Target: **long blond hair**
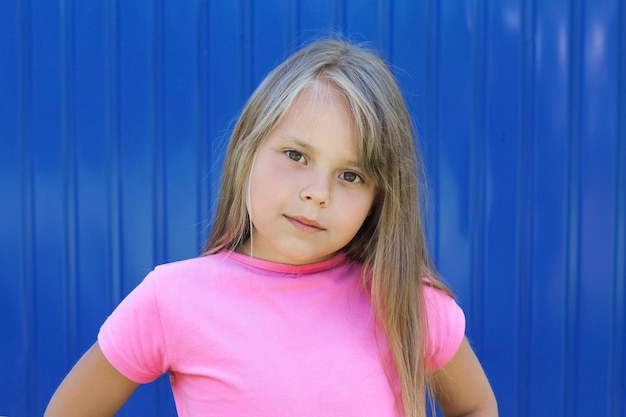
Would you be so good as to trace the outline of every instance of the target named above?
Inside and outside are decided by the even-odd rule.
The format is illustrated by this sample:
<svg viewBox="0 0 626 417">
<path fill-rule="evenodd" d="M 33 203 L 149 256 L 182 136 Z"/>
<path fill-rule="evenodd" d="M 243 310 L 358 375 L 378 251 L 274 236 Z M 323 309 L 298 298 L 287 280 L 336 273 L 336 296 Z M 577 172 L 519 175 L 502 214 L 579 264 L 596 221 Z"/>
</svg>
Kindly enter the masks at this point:
<svg viewBox="0 0 626 417">
<path fill-rule="evenodd" d="M 429 285 L 445 289 L 438 279 L 427 251 L 419 204 L 421 165 L 415 146 L 413 126 L 399 87 L 387 64 L 376 53 L 341 39 L 325 39 L 311 44 L 292 55 L 268 75 L 249 99 L 233 131 L 225 160 L 222 189 L 213 226 L 204 254 L 208 255 L 224 249 L 235 249 L 250 236 L 250 223 L 246 207 L 246 187 L 256 151 L 260 143 L 278 122 L 304 88 L 321 82 L 328 83 L 345 97 L 351 109 L 361 161 L 368 175 L 376 180 L 377 195 L 370 214 L 355 237 L 344 249 L 347 256 L 363 264 L 365 284 L 370 288 L 373 309 L 387 337 L 400 384 L 396 394 L 406 417 L 426 416 L 428 377 L 424 351 L 428 332 L 422 298 L 423 277 L 427 276 Z"/>
</svg>

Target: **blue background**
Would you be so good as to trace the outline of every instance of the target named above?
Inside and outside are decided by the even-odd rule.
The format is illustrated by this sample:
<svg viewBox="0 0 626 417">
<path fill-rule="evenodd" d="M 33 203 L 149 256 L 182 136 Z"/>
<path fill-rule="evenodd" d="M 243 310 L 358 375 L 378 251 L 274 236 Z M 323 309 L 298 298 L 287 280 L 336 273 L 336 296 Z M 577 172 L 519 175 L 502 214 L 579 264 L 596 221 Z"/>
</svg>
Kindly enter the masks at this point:
<svg viewBox="0 0 626 417">
<path fill-rule="evenodd" d="M 427 237 L 437 265 L 469 317 L 467 332 L 496 391 L 502 416 L 626 416 L 626 2 L 622 0 L 377 0 L 263 1 L 157 0 L 3 0 L 0 25 L 0 416 L 40 416 L 58 383 L 95 339 L 101 322 L 155 264 L 196 256 L 205 241 L 215 205 L 224 150 L 231 127 L 249 94 L 267 72 L 305 41 L 333 31 L 381 49 L 394 68 L 417 127 L 429 178 Z M 175 415 L 167 379 L 141 387 L 119 415 Z"/>
</svg>

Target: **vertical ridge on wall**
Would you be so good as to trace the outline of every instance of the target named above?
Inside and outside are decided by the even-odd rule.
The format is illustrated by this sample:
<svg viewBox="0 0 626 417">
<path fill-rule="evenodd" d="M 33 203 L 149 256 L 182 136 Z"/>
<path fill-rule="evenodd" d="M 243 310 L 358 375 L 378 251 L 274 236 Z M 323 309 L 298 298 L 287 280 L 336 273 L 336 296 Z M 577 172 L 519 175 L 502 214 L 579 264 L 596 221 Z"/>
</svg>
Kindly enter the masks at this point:
<svg viewBox="0 0 626 417">
<path fill-rule="evenodd" d="M 340 34 L 347 35 L 346 31 L 347 27 L 346 4 L 347 0 L 331 0 L 334 6 L 333 10 L 331 23 L 331 27 L 339 30 Z"/>
<path fill-rule="evenodd" d="M 559 0 L 548 2 L 535 1 L 535 30 L 534 34 L 535 74 L 532 139 L 534 143 L 533 170 L 535 175 L 532 234 L 532 289 L 531 326 L 532 332 L 529 368 L 532 384 L 529 388 L 529 414 L 560 416 L 564 417 L 564 400 L 554 401 L 554 398 L 564 399 L 566 381 L 563 376 L 566 362 L 567 284 L 567 237 L 568 221 L 567 216 L 569 133 L 570 116 L 569 99 L 571 79 L 568 35 L 571 31 L 569 14 L 570 0 Z M 554 352 L 554 355 L 546 355 L 541 352 Z"/>
<path fill-rule="evenodd" d="M 480 197 L 484 204 L 481 214 L 485 221 L 479 249 L 482 253 L 484 268 L 481 280 L 480 297 L 481 313 L 476 319 L 480 323 L 482 342 L 482 352 L 499 371 L 491 371 L 493 383 L 499 387 L 499 399 L 508 406 L 502 408 L 502 415 L 513 415 L 518 396 L 519 382 L 510 376 L 517 374 L 518 356 L 519 287 L 517 282 L 518 250 L 515 245 L 519 242 L 517 232 L 519 190 L 513 185 L 519 183 L 519 150 L 521 79 L 521 0 L 503 0 L 487 4 L 485 28 L 487 32 L 486 53 L 486 75 L 484 108 L 485 122 L 482 157 L 484 177 L 484 195 Z M 503 344 L 509 345 L 507 350 L 499 350 Z"/>
<path fill-rule="evenodd" d="M 74 64 L 75 60 L 74 45 L 74 9 L 72 0 L 62 0 L 60 13 L 61 45 L 61 115 L 61 135 L 63 150 L 62 163 L 64 168 L 63 181 L 65 235 L 63 239 L 66 247 L 65 272 L 64 282 L 65 290 L 65 316 L 67 331 L 65 363 L 69 366 L 74 361 L 78 354 L 78 327 L 77 323 L 78 307 L 78 260 L 79 252 L 77 238 L 77 219 L 78 215 L 76 179 L 77 175 L 76 158 L 76 141 L 74 89 L 75 83 Z"/>
<path fill-rule="evenodd" d="M 166 262 L 183 259 L 198 254 L 198 247 L 190 242 L 195 241 L 198 216 L 195 201 L 198 196 L 195 192 L 199 181 L 197 171 L 200 161 L 197 155 L 199 119 L 198 97 L 200 93 L 198 71 L 201 58 L 198 54 L 199 10 L 201 6 L 199 0 L 188 2 L 167 2 L 163 14 L 168 17 L 165 21 L 164 76 L 164 109 L 163 162 L 165 195 L 165 230 Z"/>
<path fill-rule="evenodd" d="M 616 212 L 615 255 L 614 300 L 613 326 L 612 367 L 610 401 L 609 409 L 611 417 L 626 416 L 626 401 L 624 393 L 626 389 L 626 359 L 624 353 L 626 349 L 626 80 L 623 75 L 626 71 L 626 55 L 622 52 L 619 57 L 617 74 L 623 74 L 618 80 L 617 144 L 616 161 Z M 618 26 L 619 34 L 617 45 L 618 51 L 626 51 L 626 1 L 622 1 L 620 5 Z"/>
<path fill-rule="evenodd" d="M 108 143 L 108 153 L 107 157 L 109 169 L 109 174 L 107 180 L 107 196 L 109 201 L 107 221 L 110 239 L 109 249 L 110 253 L 110 280 L 111 294 L 110 305 L 115 306 L 122 300 L 122 265 L 123 261 L 122 222 L 121 158 L 120 139 L 121 134 L 120 121 L 119 90 L 120 86 L 119 73 L 119 29 L 118 0 L 106 0 L 104 23 L 105 42 L 104 46 L 105 74 L 105 131 L 104 135 Z"/>
<path fill-rule="evenodd" d="M 611 385 L 610 404 L 611 416 L 626 415 L 626 404 L 624 397 L 624 392 L 626 388 L 626 360 L 624 356 L 626 349 L 626 227 L 626 146 L 623 140 L 618 143 L 617 161 L 616 196 L 616 217 L 615 221 L 616 229 L 615 238 L 614 295 L 612 352 L 610 362 L 611 376 L 610 387 Z M 620 106 L 622 115 L 618 138 L 624 138 L 626 135 L 625 124 L 626 117 L 623 100 Z M 626 96 L 622 81 L 622 98 Z"/>
<path fill-rule="evenodd" d="M 203 173 L 203 186 L 207 188 L 209 192 L 206 203 L 211 210 L 203 213 L 209 226 L 212 222 L 217 201 L 217 197 L 222 164 L 228 133 L 233 129 L 234 117 L 240 108 L 245 92 L 241 84 L 243 63 L 242 58 L 241 47 L 243 29 L 238 27 L 241 23 L 241 15 L 234 2 L 217 3 L 212 1 L 207 2 L 208 13 L 206 13 L 207 25 L 206 41 L 207 45 L 207 69 L 210 75 L 206 81 L 207 88 L 206 97 L 208 113 L 204 116 L 207 120 L 207 135 L 204 139 L 207 143 L 207 169 Z M 224 28 L 234 28 L 228 31 Z M 206 239 L 206 233 L 201 239 Z"/>
<path fill-rule="evenodd" d="M 484 263 L 485 215 L 485 184 L 486 180 L 484 156 L 485 155 L 486 117 L 485 107 L 486 103 L 486 90 L 487 54 L 486 50 L 487 26 L 487 10 L 484 2 L 476 2 L 474 13 L 475 28 L 474 47 L 474 75 L 472 96 L 473 100 L 470 169 L 470 193 L 473 197 L 470 201 L 469 232 L 471 236 L 472 268 L 470 275 L 471 287 L 471 298 L 470 313 L 474 319 L 468 325 L 468 331 L 476 342 L 477 346 L 477 355 L 482 355 L 481 348 L 484 344 L 483 329 L 483 312 L 484 286 L 482 281 L 485 270 Z"/>
<path fill-rule="evenodd" d="M 34 321 L 34 279 L 35 275 L 34 252 L 34 238 L 33 157 L 31 135 L 31 99 L 32 95 L 31 74 L 31 61 L 30 57 L 32 40 L 31 29 L 31 8 L 30 0 L 19 0 L 17 10 L 18 31 L 17 36 L 17 74 L 18 94 L 17 98 L 18 120 L 17 132 L 20 145 L 21 213 L 21 254 L 20 295 L 22 322 L 22 333 L 18 344 L 21 348 L 23 370 L 17 383 L 22 382 L 26 388 L 20 406 L 32 416 L 35 412 L 35 405 L 33 399 L 37 390 L 35 375 L 37 365 L 33 359 L 33 347 L 36 342 L 36 335 Z"/>
<path fill-rule="evenodd" d="M 425 117 L 427 121 L 425 127 L 426 144 L 424 148 L 428 154 L 424 156 L 428 165 L 431 196 L 436 205 L 440 205 L 439 185 L 440 181 L 440 135 L 440 121 L 441 113 L 439 96 L 440 88 L 440 79 L 439 75 L 441 42 L 440 35 L 442 15 L 438 0 L 426 1 L 426 19 L 428 38 L 427 44 L 428 48 L 425 55 L 426 59 L 425 105 Z M 434 227 L 429 237 L 432 257 L 435 264 L 439 263 L 439 236 L 441 227 L 438 220 L 432 223 Z"/>
<path fill-rule="evenodd" d="M 595 398 L 584 395 L 595 388 L 600 392 L 610 392 L 610 371 L 611 319 L 613 308 L 614 269 L 613 248 L 615 231 L 615 198 L 617 190 L 614 183 L 616 174 L 615 155 L 617 148 L 617 95 L 620 76 L 617 72 L 620 53 L 617 49 L 619 0 L 606 0 L 599 2 L 583 2 L 583 55 L 581 96 L 584 109 L 580 114 L 579 154 L 580 160 L 580 197 L 579 274 L 578 327 L 579 331 L 577 364 L 579 375 L 576 394 L 578 415 L 607 415 L 608 400 L 599 396 Z M 596 356 L 595 360 L 584 360 Z"/>
<path fill-rule="evenodd" d="M 208 4 L 209 0 L 201 0 L 198 10 L 197 42 L 196 40 L 198 58 L 197 69 L 198 92 L 196 96 L 198 109 L 197 146 L 197 154 L 199 159 L 197 173 L 198 180 L 196 193 L 198 197 L 196 209 L 196 245 L 199 251 L 203 251 L 208 231 L 206 226 L 209 222 L 211 187 L 206 183 L 209 175 L 209 152 L 208 141 L 216 138 L 210 138 L 209 125 L 211 121 L 209 98 L 209 84 L 208 75 L 211 64 L 209 50 L 210 46 L 209 37 L 210 8 Z"/>
<path fill-rule="evenodd" d="M 390 61 L 393 60 L 393 41 L 391 28 L 394 24 L 393 20 L 393 16 L 391 12 L 391 6 L 390 4 L 392 0 L 378 0 L 378 24 L 381 41 L 381 46 L 382 50 Z"/>
<path fill-rule="evenodd" d="M 456 0 L 438 3 L 439 28 L 437 61 L 439 69 L 428 64 L 429 39 L 415 46 L 415 50 L 422 51 L 426 74 L 436 70 L 437 78 L 436 96 L 437 108 L 431 115 L 429 97 L 424 100 L 424 114 L 415 113 L 418 119 L 425 120 L 426 127 L 432 124 L 431 118 L 438 124 L 436 142 L 433 146 L 437 154 L 429 151 L 430 137 L 421 138 L 425 150 L 426 168 L 430 173 L 432 165 L 436 171 L 431 185 L 436 197 L 431 199 L 429 218 L 433 219 L 428 226 L 428 243 L 436 241 L 437 265 L 441 274 L 456 293 L 458 302 L 467 312 L 468 329 L 472 327 L 474 317 L 470 315 L 472 303 L 472 292 L 471 271 L 474 265 L 471 244 L 473 238 L 470 225 L 473 184 L 471 143 L 473 139 L 472 114 L 474 110 L 476 70 L 476 54 L 474 38 L 476 31 L 476 8 L 474 4 L 465 4 L 461 8 Z M 418 25 L 425 32 L 431 30 L 427 20 L 435 8 L 425 2 L 418 9 L 424 24 Z M 429 91 L 428 85 L 433 82 L 426 76 L 422 76 L 423 84 L 418 91 Z M 469 330 L 468 336 L 471 343 L 478 348 L 474 334 Z M 429 161 L 432 154 L 437 159 Z M 464 67 L 464 71 L 457 70 Z"/>
<path fill-rule="evenodd" d="M 518 324 L 517 343 L 518 357 L 516 374 L 519 388 L 518 392 L 516 406 L 517 415 L 522 416 L 530 415 L 529 410 L 530 352 L 531 346 L 532 300 L 532 280 L 531 273 L 533 269 L 531 253 L 533 252 L 531 235 L 533 222 L 534 188 L 536 184 L 534 165 L 534 115 L 532 109 L 532 105 L 535 101 L 534 59 L 535 51 L 533 36 L 535 32 L 535 0 L 525 2 L 522 6 L 521 27 L 520 33 L 522 45 L 521 70 L 521 91 L 519 147 L 518 165 L 519 169 L 517 185 L 518 189 L 517 230 L 517 275 L 519 300 L 517 309 L 519 319 Z"/>
<path fill-rule="evenodd" d="M 289 12 L 286 18 L 286 28 L 287 28 L 284 32 L 282 41 L 285 46 L 287 50 L 293 50 L 295 47 L 294 42 L 298 37 L 300 30 L 300 22 L 299 18 L 300 14 L 300 0 L 290 0 L 287 5 Z"/>
<path fill-rule="evenodd" d="M 153 253 L 153 263 L 158 264 L 164 263 L 167 257 L 166 228 L 167 215 L 166 210 L 165 167 L 165 136 L 167 132 L 167 126 L 165 122 L 165 96 L 164 52 L 167 40 L 165 36 L 163 0 L 153 0 L 153 32 L 152 71 L 154 75 L 152 89 L 153 106 L 152 110 L 153 162 L 153 182 L 152 186 L 153 198 L 153 226 L 154 232 Z"/>
<path fill-rule="evenodd" d="M 580 0 L 575 0 L 571 3 L 570 16 L 569 51 L 569 104 L 569 146 L 567 174 L 567 243 L 567 264 L 566 313 L 564 349 L 565 372 L 563 376 L 565 389 L 564 402 L 564 416 L 576 416 L 576 389 L 578 377 L 577 369 L 578 311 L 579 257 L 579 238 L 580 216 L 579 212 L 580 190 L 580 126 L 581 84 L 582 38 L 580 34 L 582 30 L 582 8 Z"/>
<path fill-rule="evenodd" d="M 253 35 L 254 34 L 253 15 L 254 11 L 253 6 L 253 0 L 241 0 L 240 20 L 241 34 L 241 42 L 239 51 L 241 63 L 241 77 L 240 82 L 241 94 L 240 99 L 244 102 L 253 89 L 253 75 L 254 61 L 253 46 L 254 42 Z"/>
</svg>

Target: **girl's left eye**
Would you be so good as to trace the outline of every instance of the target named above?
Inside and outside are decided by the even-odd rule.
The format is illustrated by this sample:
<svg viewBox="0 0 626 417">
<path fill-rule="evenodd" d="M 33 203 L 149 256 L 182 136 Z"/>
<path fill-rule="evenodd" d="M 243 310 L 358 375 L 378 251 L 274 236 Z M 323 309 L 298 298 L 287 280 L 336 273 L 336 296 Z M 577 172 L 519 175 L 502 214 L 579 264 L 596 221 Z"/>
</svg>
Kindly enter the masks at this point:
<svg viewBox="0 0 626 417">
<path fill-rule="evenodd" d="M 288 150 L 284 152 L 288 157 L 290 159 L 296 162 L 302 163 L 306 162 L 304 155 L 300 152 L 293 150 Z"/>
<path fill-rule="evenodd" d="M 358 174 L 354 172 L 350 171 L 345 171 L 340 174 L 340 178 L 350 183 L 354 183 L 363 182 L 363 178 Z"/>
</svg>

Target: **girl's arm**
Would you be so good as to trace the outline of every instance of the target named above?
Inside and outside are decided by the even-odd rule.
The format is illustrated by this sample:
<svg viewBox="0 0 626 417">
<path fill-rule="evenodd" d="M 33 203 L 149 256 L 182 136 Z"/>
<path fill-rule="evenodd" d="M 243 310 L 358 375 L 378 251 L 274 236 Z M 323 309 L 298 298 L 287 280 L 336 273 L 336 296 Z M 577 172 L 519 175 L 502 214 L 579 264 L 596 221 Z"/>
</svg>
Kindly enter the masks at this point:
<svg viewBox="0 0 626 417">
<path fill-rule="evenodd" d="M 497 404 L 494 394 L 483 370 L 468 341 L 464 338 L 463 342 L 451 360 L 443 367 L 435 372 L 433 377 L 435 396 L 440 407 L 445 417 L 477 416 L 484 417 L 494 417 L 498 416 Z"/>
<path fill-rule="evenodd" d="M 118 372 L 106 359 L 97 343 L 95 343 L 76 364 L 60 385 L 49 403 L 44 416 L 49 417 L 64 416 L 62 417 L 83 416 L 98 417 L 113 416 L 135 391 L 139 384 L 128 379 Z"/>
</svg>

